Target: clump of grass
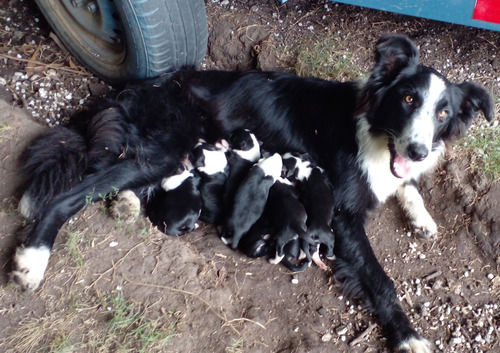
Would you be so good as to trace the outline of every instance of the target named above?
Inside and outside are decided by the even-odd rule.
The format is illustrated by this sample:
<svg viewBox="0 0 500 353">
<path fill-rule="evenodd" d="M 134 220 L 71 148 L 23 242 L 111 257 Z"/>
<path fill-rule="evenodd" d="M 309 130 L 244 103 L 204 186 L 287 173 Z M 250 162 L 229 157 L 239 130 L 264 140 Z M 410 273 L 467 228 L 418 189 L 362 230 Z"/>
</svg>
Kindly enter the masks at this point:
<svg viewBox="0 0 500 353">
<path fill-rule="evenodd" d="M 47 347 L 42 347 L 41 349 L 45 350 L 46 348 L 49 352 L 54 353 L 70 353 L 74 351 L 75 350 L 75 346 L 73 343 L 73 337 L 69 336 L 68 336 L 63 332 L 61 332 L 56 336 L 54 338 Z"/>
<path fill-rule="evenodd" d="M 294 69 L 299 76 L 312 76 L 324 79 L 335 80 L 355 80 L 361 78 L 363 73 L 355 63 L 352 55 L 347 49 L 338 47 L 339 45 L 332 36 L 328 36 L 314 43 L 308 43 L 300 47 L 297 54 L 297 60 Z"/>
<path fill-rule="evenodd" d="M 228 353 L 239 353 L 243 352 L 243 347 L 244 339 L 241 337 L 233 342 L 231 345 L 225 348 L 225 352 Z"/>
<path fill-rule="evenodd" d="M 81 234 L 78 232 L 68 230 L 67 235 L 66 248 L 69 256 L 74 262 L 77 267 L 80 268 L 84 265 L 84 261 L 83 256 L 78 244 L 80 239 Z"/>
<path fill-rule="evenodd" d="M 75 337 L 67 333 L 67 329 L 68 324 L 74 322 L 76 317 L 74 313 L 68 314 L 60 312 L 53 315 L 47 315 L 39 318 L 35 317 L 27 318 L 23 319 L 19 324 L 18 330 L 6 340 L 8 344 L 6 352 L 11 353 L 23 352 L 24 353 L 46 352 L 55 353 L 65 353 L 75 351 L 76 346 L 74 342 Z"/>
<path fill-rule="evenodd" d="M 110 298 L 108 309 L 110 313 L 110 318 L 108 322 L 108 331 L 106 335 L 105 341 L 101 342 L 100 350 L 105 347 L 117 347 L 119 352 L 149 352 L 160 349 L 163 346 L 175 335 L 176 323 L 172 324 L 165 328 L 160 319 L 150 319 L 146 318 L 146 309 L 135 307 L 126 301 L 121 294 L 118 294 Z"/>
<path fill-rule="evenodd" d="M 476 170 L 484 171 L 491 179 L 496 180 L 500 179 L 500 128 L 497 120 L 493 125 L 482 125 L 474 128 L 470 131 L 465 139 L 464 147 L 471 153 L 471 165 Z"/>
</svg>

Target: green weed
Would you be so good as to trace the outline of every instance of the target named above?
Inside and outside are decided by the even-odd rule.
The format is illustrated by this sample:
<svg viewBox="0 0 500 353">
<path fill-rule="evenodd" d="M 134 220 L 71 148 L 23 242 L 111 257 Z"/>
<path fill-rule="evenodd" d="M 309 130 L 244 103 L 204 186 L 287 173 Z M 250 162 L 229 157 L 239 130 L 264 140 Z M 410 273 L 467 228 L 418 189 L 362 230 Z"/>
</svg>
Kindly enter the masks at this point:
<svg viewBox="0 0 500 353">
<path fill-rule="evenodd" d="M 81 234 L 77 232 L 68 230 L 67 235 L 66 246 L 69 257 L 74 261 L 75 265 L 79 268 L 83 266 L 84 262 L 83 256 L 80 250 L 78 245 L 80 241 Z"/>
<path fill-rule="evenodd" d="M 477 170 L 484 171 L 491 179 L 496 180 L 500 179 L 500 128 L 497 123 L 492 125 L 485 125 L 479 126 L 471 130 L 465 139 L 464 147 L 471 153 L 471 165 Z"/>
<path fill-rule="evenodd" d="M 243 345 L 244 341 L 243 337 L 238 338 L 240 339 L 234 340 L 234 341 L 231 345 L 231 346 L 226 347 L 225 350 L 226 353 L 239 353 L 243 352 Z"/>
<path fill-rule="evenodd" d="M 120 352 L 148 352 L 159 349 L 169 341 L 175 334 L 176 323 L 172 324 L 164 328 L 164 323 L 159 319 L 150 319 L 146 318 L 146 310 L 142 308 L 133 306 L 125 300 L 121 294 L 119 294 L 110 298 L 108 309 L 110 312 L 110 318 L 108 322 L 108 330 L 106 336 L 105 341 L 101 343 L 101 348 L 113 346 L 118 347 Z"/>
<path fill-rule="evenodd" d="M 297 54 L 297 60 L 294 69 L 299 76 L 311 76 L 324 79 L 337 80 L 355 80 L 361 78 L 363 73 L 356 64 L 353 63 L 353 57 L 347 49 L 340 47 L 338 42 L 332 36 L 328 36 L 314 43 L 309 43 L 300 47 Z"/>
</svg>

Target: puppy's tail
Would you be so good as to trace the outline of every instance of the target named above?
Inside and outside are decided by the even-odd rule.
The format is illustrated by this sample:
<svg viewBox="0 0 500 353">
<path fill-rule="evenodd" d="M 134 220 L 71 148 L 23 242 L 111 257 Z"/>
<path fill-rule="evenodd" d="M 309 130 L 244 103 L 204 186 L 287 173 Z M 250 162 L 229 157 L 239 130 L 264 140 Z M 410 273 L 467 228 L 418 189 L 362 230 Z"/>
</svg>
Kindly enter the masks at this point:
<svg viewBox="0 0 500 353">
<path fill-rule="evenodd" d="M 84 138 L 74 131 L 64 127 L 57 127 L 49 130 L 44 134 L 38 137 L 24 152 L 22 159 L 23 164 L 22 169 L 26 187 L 19 205 L 19 212 L 28 219 L 36 219 L 55 196 L 70 189 L 79 182 L 82 174 L 86 167 L 86 146 Z"/>
</svg>

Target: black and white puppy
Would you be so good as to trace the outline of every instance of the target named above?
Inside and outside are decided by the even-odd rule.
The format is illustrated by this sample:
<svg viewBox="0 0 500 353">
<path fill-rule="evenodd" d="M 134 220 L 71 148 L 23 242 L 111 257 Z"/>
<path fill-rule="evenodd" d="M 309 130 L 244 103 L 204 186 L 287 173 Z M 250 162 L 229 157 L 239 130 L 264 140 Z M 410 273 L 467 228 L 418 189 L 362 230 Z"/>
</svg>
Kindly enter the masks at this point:
<svg viewBox="0 0 500 353">
<path fill-rule="evenodd" d="M 228 147 L 227 156 L 227 161 L 229 168 L 228 176 L 226 182 L 224 194 L 224 205 L 226 215 L 229 213 L 234 203 L 235 192 L 247 174 L 250 169 L 261 157 L 260 145 L 254 134 L 249 129 L 237 129 L 230 133 L 227 140 Z"/>
<path fill-rule="evenodd" d="M 202 202 L 200 193 L 198 189 L 199 177 L 194 174 L 184 165 L 178 169 L 176 174 L 162 179 L 161 186 L 151 191 L 146 204 L 146 214 L 153 224 L 161 231 L 169 235 L 179 236 L 198 228 L 197 222 L 201 212 Z"/>
<path fill-rule="evenodd" d="M 282 160 L 280 154 L 276 153 L 268 157 L 263 158 L 250 169 L 245 177 L 236 190 L 234 196 L 234 201 L 224 224 L 221 237 L 224 243 L 230 244 L 233 249 L 237 249 L 240 239 L 244 236 L 263 214 L 271 187 L 280 176 L 282 167 Z"/>
<path fill-rule="evenodd" d="M 307 249 L 314 244 L 307 234 L 306 229 L 307 214 L 305 209 L 299 200 L 299 196 L 295 189 L 294 185 L 287 179 L 279 177 L 270 189 L 266 207 L 266 215 L 269 219 L 275 231 L 275 257 L 269 260 L 270 263 L 275 264 L 282 262 L 289 269 L 296 272 L 301 271 L 310 265 L 311 257 L 307 257 L 306 261 L 299 263 L 300 249 Z M 304 252 L 308 255 L 310 252 Z"/>
<path fill-rule="evenodd" d="M 227 148 L 223 146 L 228 144 L 223 140 L 213 145 L 201 140 L 195 147 L 192 152 L 193 167 L 194 167 L 193 173 L 199 175 L 199 183 L 198 187 L 200 192 L 202 203 L 200 218 L 204 222 L 217 224 L 220 223 L 224 208 L 223 197 L 229 169 L 226 156 Z"/>
<path fill-rule="evenodd" d="M 319 256 L 320 248 L 328 259 L 334 260 L 334 246 L 335 238 L 330 224 L 333 217 L 334 199 L 333 193 L 325 171 L 314 163 L 307 154 L 291 153 L 287 153 L 283 155 L 284 165 L 288 165 L 288 177 L 297 181 L 297 188 L 299 189 L 300 199 L 307 213 L 307 234 L 315 243 L 308 249 L 303 249 L 321 269 L 325 270 L 327 267 L 321 260 Z"/>
<path fill-rule="evenodd" d="M 264 212 L 258 220 L 254 223 L 250 229 L 240 240 L 238 245 L 238 249 L 250 257 L 255 258 L 267 256 L 270 256 L 275 253 L 275 246 L 274 229 L 271 225 L 270 219 L 266 215 L 265 209 Z"/>
</svg>

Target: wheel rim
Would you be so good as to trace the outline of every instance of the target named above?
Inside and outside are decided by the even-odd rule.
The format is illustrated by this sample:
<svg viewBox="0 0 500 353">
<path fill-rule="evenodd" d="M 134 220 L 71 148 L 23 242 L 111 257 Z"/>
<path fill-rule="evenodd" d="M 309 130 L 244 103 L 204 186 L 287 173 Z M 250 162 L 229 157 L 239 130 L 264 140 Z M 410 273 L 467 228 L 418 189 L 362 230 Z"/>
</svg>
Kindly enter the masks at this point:
<svg viewBox="0 0 500 353">
<path fill-rule="evenodd" d="M 122 27 L 117 10 L 112 0 L 63 0 L 60 2 L 55 2 L 55 11 L 61 21 L 66 24 L 67 31 L 71 33 L 71 37 L 77 40 L 79 45 L 83 50 L 88 52 L 95 60 L 107 65 L 118 65 L 125 60 L 126 48 Z"/>
</svg>

